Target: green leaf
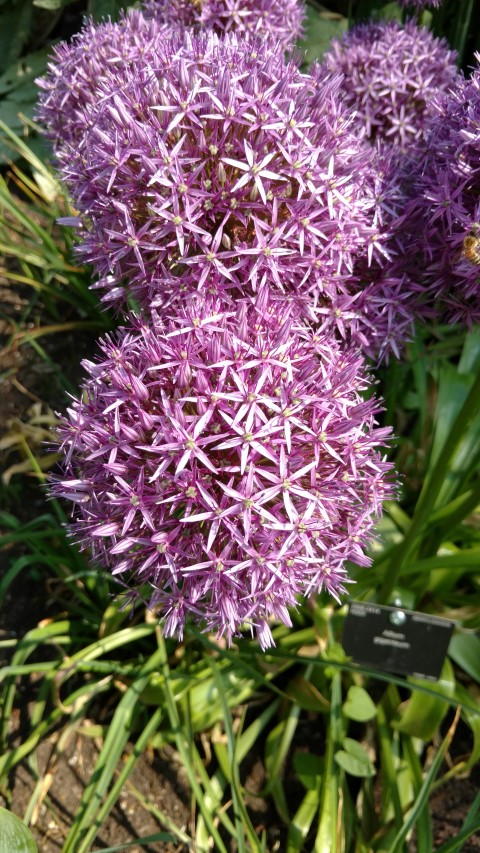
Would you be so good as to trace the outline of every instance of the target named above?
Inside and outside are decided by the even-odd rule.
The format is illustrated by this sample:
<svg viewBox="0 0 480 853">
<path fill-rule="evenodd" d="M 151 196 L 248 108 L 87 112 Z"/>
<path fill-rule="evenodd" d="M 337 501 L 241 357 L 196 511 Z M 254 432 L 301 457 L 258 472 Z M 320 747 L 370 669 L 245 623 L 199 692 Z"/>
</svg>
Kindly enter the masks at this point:
<svg viewBox="0 0 480 853">
<path fill-rule="evenodd" d="M 51 50 L 49 47 L 44 49 L 31 53 L 12 63 L 0 76 L 0 95 L 5 95 L 15 90 L 23 88 L 27 84 L 32 85 L 35 79 L 45 71 L 47 58 Z M 35 86 L 30 90 L 38 95 L 38 88 Z"/>
<path fill-rule="evenodd" d="M 14 8 L 10 3 L 0 14 L 0 72 L 2 72 L 10 66 L 13 61 L 17 59 L 29 38 L 31 29 L 32 7 L 30 0 L 24 0 Z"/>
<path fill-rule="evenodd" d="M 455 692 L 455 679 L 452 666 L 447 658 L 443 667 L 441 677 L 435 686 L 438 691 L 439 697 L 429 696 L 414 691 L 412 696 L 404 705 L 400 719 L 392 723 L 393 728 L 406 734 L 426 741 L 430 740 L 438 729 L 449 708 L 448 702 L 444 699 L 451 699 Z M 421 679 L 412 679 L 408 679 L 412 686 L 431 685 L 431 682 Z"/>
<path fill-rule="evenodd" d="M 429 467 L 438 461 L 439 456 L 443 449 L 452 443 L 452 428 L 474 384 L 475 374 L 459 373 L 451 364 L 444 363 L 439 372 L 438 397 L 435 419 L 433 442 Z M 480 420 L 476 417 L 465 421 L 462 439 L 452 446 L 450 459 L 444 472 L 444 482 L 437 496 L 436 509 L 455 498 L 465 479 L 470 473 L 478 451 L 480 435 Z"/>
<path fill-rule="evenodd" d="M 455 693 L 455 700 L 462 705 L 462 715 L 464 719 L 469 726 L 473 737 L 473 745 L 465 765 L 465 769 L 470 769 L 475 766 L 480 759 L 480 704 L 465 687 L 457 683 Z M 471 707 L 476 704 L 478 709 L 472 712 Z"/>
<path fill-rule="evenodd" d="M 344 771 L 353 776 L 363 778 L 368 778 L 374 776 L 376 772 L 374 767 L 365 749 L 356 740 L 346 737 L 343 741 L 343 749 L 336 752 L 334 757 L 336 762 Z"/>
<path fill-rule="evenodd" d="M 415 824 L 421 817 L 422 813 L 427 807 L 429 798 L 434 781 L 438 773 L 443 760 L 452 740 L 455 726 L 451 726 L 437 751 L 421 786 L 415 793 L 415 798 L 413 806 L 402 825 L 399 829 L 389 848 L 389 853 L 403 853 L 405 840 Z"/>
<path fill-rule="evenodd" d="M 133 847 L 137 847 L 141 841 L 142 850 L 147 845 L 161 842 L 165 844 L 169 843 L 171 844 L 175 843 L 175 837 L 168 833 L 162 832 L 117 845 L 113 847 L 104 848 L 102 853 L 119 853 L 119 851 L 128 850 Z"/>
<path fill-rule="evenodd" d="M 20 112 L 28 118 L 33 118 L 35 107 L 38 97 L 38 89 L 35 83 L 35 79 L 44 72 L 50 48 L 45 48 L 34 53 L 29 54 L 18 60 L 15 56 L 4 72 L 0 75 L 0 121 L 22 136 L 24 126 L 19 116 Z M 0 139 L 0 160 L 18 159 L 18 154 L 15 150 Z M 0 16 L 0 29 L 1 27 L 2 16 Z"/>
<path fill-rule="evenodd" d="M 454 421 L 466 398 L 471 385 L 471 376 L 463 374 L 460 378 L 455 367 L 445 361 L 439 370 L 438 385 L 438 394 L 434 426 L 434 432 L 430 463 L 432 465 L 436 460 L 441 450 L 447 441 Z"/>
<path fill-rule="evenodd" d="M 396 20 L 401 21 L 402 11 L 398 3 L 392 2 L 382 5 L 382 0 L 359 0 L 355 5 L 355 17 L 356 21 L 363 21 L 370 18 L 374 20 Z"/>
<path fill-rule="evenodd" d="M 332 38 L 341 36 L 347 30 L 348 22 L 346 18 L 338 14 L 332 13 L 325 11 L 321 12 L 309 6 L 307 7 L 306 32 L 305 40 L 301 43 L 300 48 L 305 51 L 305 60 L 308 65 L 322 57 L 325 52 L 329 49 Z"/>
<path fill-rule="evenodd" d="M 75 1 L 73 0 L 33 0 L 33 5 L 40 8 L 50 11 L 56 11 Z"/>
<path fill-rule="evenodd" d="M 307 791 L 301 804 L 292 819 L 289 825 L 286 853 L 301 853 L 305 848 L 307 837 L 320 805 L 320 784 L 317 789 Z"/>
<path fill-rule="evenodd" d="M 450 658 L 478 683 L 480 683 L 480 637 L 474 634 L 456 634 L 451 639 L 448 652 Z"/>
<path fill-rule="evenodd" d="M 319 787 L 322 771 L 322 762 L 318 756 L 308 753 L 295 753 L 293 760 L 294 769 L 303 785 L 308 790 L 315 790 Z"/>
<path fill-rule="evenodd" d="M 319 820 L 314 849 L 315 853 L 334 853 L 341 848 L 341 837 L 342 829 L 339 820 L 339 814 L 342 809 L 341 800 L 342 795 L 343 775 L 340 766 L 335 760 L 335 754 L 342 743 L 344 738 L 344 727 L 341 709 L 341 677 L 339 672 L 333 672 L 331 684 L 331 700 L 330 719 L 328 727 L 321 787 L 319 809 Z"/>
<path fill-rule="evenodd" d="M 479 326 L 472 329 L 466 336 L 461 356 L 458 367 L 458 372 L 461 373 L 477 372 L 480 367 L 480 326 Z"/>
<path fill-rule="evenodd" d="M 376 716 L 377 712 L 376 706 L 366 690 L 358 686 L 351 686 L 348 691 L 346 700 L 343 706 L 343 712 L 349 719 L 361 722 L 365 722 L 371 720 Z"/>
<path fill-rule="evenodd" d="M 286 692 L 291 699 L 303 710 L 319 712 L 325 712 L 329 710 L 329 702 L 317 689 L 312 683 L 301 675 L 298 675 L 289 682 Z"/>
<path fill-rule="evenodd" d="M 300 709 L 296 709 L 294 705 L 290 717 L 276 725 L 268 734 L 265 746 L 265 767 L 267 774 L 267 789 L 274 801 L 276 809 L 285 823 L 289 825 L 290 819 L 288 804 L 281 776 L 281 770 L 289 749 L 298 721 Z"/>
<path fill-rule="evenodd" d="M 23 135 L 25 127 L 19 114 L 23 114 L 28 118 L 33 118 L 35 104 L 35 100 L 25 103 L 19 103 L 13 98 L 8 97 L 0 100 L 0 122 L 6 125 L 19 136 Z M 0 135 L 0 163 L 18 160 L 19 155 Z M 30 144 L 34 141 L 30 139 Z"/>
<path fill-rule="evenodd" d="M 118 16 L 119 10 L 125 6 L 125 3 L 119 2 L 119 0 L 89 0 L 88 7 L 88 14 L 92 16 L 95 22 L 107 19 L 110 16 L 112 20 L 116 20 Z"/>
<path fill-rule="evenodd" d="M 0 853 L 37 853 L 38 849 L 31 833 L 24 823 L 14 814 L 0 807 Z"/>
</svg>

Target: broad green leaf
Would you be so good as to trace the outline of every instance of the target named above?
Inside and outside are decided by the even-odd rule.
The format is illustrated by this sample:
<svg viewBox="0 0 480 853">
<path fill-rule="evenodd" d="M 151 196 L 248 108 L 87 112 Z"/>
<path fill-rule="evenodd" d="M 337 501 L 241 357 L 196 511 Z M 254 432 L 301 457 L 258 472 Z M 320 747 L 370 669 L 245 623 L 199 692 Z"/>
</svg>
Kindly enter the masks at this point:
<svg viewBox="0 0 480 853">
<path fill-rule="evenodd" d="M 325 712 L 329 710 L 329 702 L 312 683 L 301 675 L 298 675 L 289 682 L 286 692 L 299 707 L 303 710 L 321 712 Z"/>
<path fill-rule="evenodd" d="M 24 46 L 28 41 L 31 29 L 32 11 L 32 6 L 30 0 L 24 0 L 15 6 L 8 4 L 6 8 L 0 12 L 0 73 L 7 69 L 19 57 Z"/>
<path fill-rule="evenodd" d="M 216 684 L 210 669 L 203 664 L 187 672 L 183 671 L 172 672 L 171 689 L 177 700 L 188 693 L 191 709 L 191 723 L 195 731 L 204 731 L 223 719 L 222 706 Z M 241 670 L 231 666 L 221 669 L 219 676 L 223 686 L 223 692 L 230 708 L 248 700 L 260 684 L 252 678 L 242 677 Z M 163 676 L 157 673 L 153 675 L 149 683 L 141 694 L 141 701 L 147 704 L 156 706 L 164 701 L 165 688 Z"/>
<path fill-rule="evenodd" d="M 455 692 L 455 679 L 452 666 L 447 658 L 443 667 L 441 677 L 435 685 L 435 689 L 441 695 L 437 698 L 414 691 L 410 699 L 403 704 L 400 718 L 391 724 L 395 729 L 409 735 L 426 741 L 430 740 L 438 729 L 449 708 L 448 704 L 441 696 L 451 699 Z M 431 686 L 431 682 L 421 679 L 412 679 L 408 682 L 413 686 Z"/>
<path fill-rule="evenodd" d="M 463 373 L 476 372 L 480 366 L 480 325 L 471 330 L 466 336 L 460 360 L 458 366 L 458 372 Z"/>
<path fill-rule="evenodd" d="M 462 716 L 470 727 L 473 735 L 473 747 L 466 762 L 466 770 L 474 767 L 480 759 L 480 704 L 465 687 L 457 682 L 455 693 L 455 698 L 457 702 L 462 704 Z M 469 709 L 476 704 L 478 710 L 475 712 Z"/>
<path fill-rule="evenodd" d="M 35 842 L 31 833 L 24 823 L 14 814 L 0 807 L 0 853 L 37 853 L 37 847 Z"/>
<path fill-rule="evenodd" d="M 45 48 L 36 52 L 26 55 L 12 63 L 0 76 L 0 95 L 3 96 L 14 91 L 24 89 L 28 86 L 28 97 L 24 94 L 17 98 L 18 102 L 29 100 L 35 101 L 38 96 L 38 89 L 34 83 L 35 78 L 44 73 L 48 56 L 52 48 Z"/>
<path fill-rule="evenodd" d="M 435 414 L 434 435 L 429 467 L 429 473 L 442 451 L 452 440 L 452 428 L 474 384 L 474 374 L 459 373 L 450 363 L 444 362 L 439 371 L 437 408 Z M 451 446 L 451 455 L 444 473 L 443 485 L 438 494 L 436 504 L 437 509 L 455 498 L 465 479 L 471 472 L 473 463 L 479 452 L 480 420 L 477 416 L 464 424 L 462 440 Z"/>
<path fill-rule="evenodd" d="M 308 65 L 316 60 L 320 59 L 329 48 L 332 38 L 339 37 L 347 30 L 348 22 L 346 18 L 338 14 L 325 11 L 321 12 L 309 6 L 307 8 L 307 17 L 305 27 L 306 35 L 305 40 L 301 42 L 299 46 L 301 50 L 305 50 L 305 60 Z"/>
<path fill-rule="evenodd" d="M 363 21 L 372 17 L 375 20 L 384 19 L 401 21 L 402 11 L 398 3 L 392 2 L 386 4 L 382 4 L 382 0 L 359 0 L 355 5 L 355 17 L 357 21 Z"/>
<path fill-rule="evenodd" d="M 456 634 L 451 639 L 448 652 L 450 658 L 478 683 L 480 683 L 480 637 L 474 634 Z"/>
<path fill-rule="evenodd" d="M 376 772 L 374 767 L 364 747 L 355 740 L 348 737 L 343 740 L 343 749 L 337 751 L 334 757 L 337 764 L 347 773 L 356 777 L 367 778 L 374 776 Z"/>
<path fill-rule="evenodd" d="M 127 3 L 120 0 L 89 0 L 88 7 L 88 12 L 96 22 L 98 22 L 109 17 L 113 20 L 117 20 L 119 11 L 127 5 Z"/>
<path fill-rule="evenodd" d="M 0 120 L 6 124 L 18 133 L 21 133 L 22 127 L 19 115 L 20 109 L 18 104 L 13 100 L 9 98 L 0 99 Z M 6 151 L 6 156 L 13 157 L 12 149 L 3 143 L 0 138 L 2 150 Z"/>
<path fill-rule="evenodd" d="M 348 691 L 346 700 L 343 706 L 343 712 L 348 718 L 359 722 L 365 722 L 371 720 L 376 716 L 377 712 L 376 706 L 366 690 L 358 686 L 351 686 Z"/>
<path fill-rule="evenodd" d="M 74 0 L 33 0 L 33 5 L 40 8 L 50 11 L 56 11 L 76 1 Z"/>
<path fill-rule="evenodd" d="M 19 89 L 10 96 L 0 99 L 0 121 L 6 125 L 20 137 L 24 134 L 25 127 L 22 121 L 21 115 L 32 118 L 34 113 L 36 98 L 36 92 L 31 93 L 30 99 L 26 102 L 21 102 L 16 99 L 17 92 L 20 93 L 24 90 Z M 0 134 L 0 163 L 18 160 L 19 156 L 18 151 L 14 150 Z M 29 139 L 29 144 L 33 143 L 33 139 Z M 45 257 L 41 260 L 45 264 Z"/>
<path fill-rule="evenodd" d="M 319 757 L 310 753 L 295 753 L 293 760 L 294 769 L 297 775 L 304 786 L 308 790 L 315 790 L 319 787 L 322 771 L 323 763 Z"/>
</svg>

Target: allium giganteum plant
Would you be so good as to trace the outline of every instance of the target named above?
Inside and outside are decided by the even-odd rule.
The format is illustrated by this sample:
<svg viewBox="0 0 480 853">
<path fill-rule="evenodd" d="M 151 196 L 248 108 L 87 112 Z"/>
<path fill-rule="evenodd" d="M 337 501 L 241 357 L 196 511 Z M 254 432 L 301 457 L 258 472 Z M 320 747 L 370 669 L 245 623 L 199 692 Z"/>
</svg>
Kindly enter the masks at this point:
<svg viewBox="0 0 480 853">
<path fill-rule="evenodd" d="M 142 7 L 144 15 L 170 27 L 180 27 L 184 29 L 212 31 L 220 35 L 234 31 L 242 37 L 267 36 L 275 40 L 280 48 L 287 49 L 293 48 L 296 40 L 303 36 L 303 21 L 305 14 L 305 7 L 297 0 L 236 0 L 204 0 L 200 2 L 189 0 L 145 0 Z"/>
<path fill-rule="evenodd" d="M 377 141 L 408 151 L 416 140 L 423 139 L 426 125 L 436 95 L 449 89 L 458 75 L 455 52 L 449 49 L 446 41 L 435 37 L 425 28 L 410 20 L 403 26 L 394 20 L 355 25 L 343 38 L 334 40 L 323 60 L 331 72 L 340 72 L 343 76 L 340 89 L 342 97 L 349 111 L 355 115 L 355 125 L 359 133 L 364 133 L 371 142 Z"/>
<path fill-rule="evenodd" d="M 181 635 L 188 616 L 231 640 L 245 622 L 253 627 L 263 648 L 273 643 L 268 623 L 270 616 L 290 625 L 288 607 L 295 607 L 297 596 L 325 589 L 335 596 L 344 591 L 345 560 L 368 565 L 364 550 L 383 498 L 391 494 L 388 473 L 391 467 L 379 450 L 390 430 L 375 427 L 376 400 L 360 396 L 369 384 L 360 355 L 342 350 L 332 336 L 318 336 L 291 318 L 291 304 L 275 301 L 265 286 L 256 302 L 242 300 L 236 312 L 226 312 L 220 301 L 196 300 L 186 309 L 179 305 L 173 318 L 164 323 L 157 319 L 102 344 L 103 360 L 86 364 L 90 377 L 60 430 L 66 459 L 65 470 L 54 491 L 80 505 L 80 516 L 74 528 L 75 536 L 91 548 L 95 559 L 133 587 L 132 596 L 142 595 L 166 618 L 165 633 Z"/>
<path fill-rule="evenodd" d="M 233 34 L 220 39 L 212 33 L 167 35 L 162 31 L 146 42 L 137 62 L 107 64 L 103 73 L 96 77 L 96 101 L 76 97 L 77 80 L 91 74 L 92 57 L 79 48 L 89 40 L 89 27 L 62 62 L 63 77 L 54 65 L 44 85 L 41 114 L 51 126 L 58 158 L 84 227 L 80 255 L 94 265 L 104 302 L 125 303 L 129 296 L 142 306 L 160 306 L 187 292 L 218 293 L 227 303 L 256 290 L 264 278 L 275 291 L 292 297 L 303 316 L 377 356 L 400 351 L 414 318 L 415 291 L 407 286 L 400 293 L 387 268 L 397 249 L 390 233 L 399 194 L 395 182 L 385 187 L 369 146 L 354 137 L 349 118 L 337 94 L 339 79 L 321 67 L 302 74 L 293 60 L 286 61 L 277 42 L 254 40 L 248 43 Z M 359 275 L 357 267 L 372 264 L 379 270 L 372 281 Z M 128 17 L 116 31 L 118 39 L 132 41 Z M 54 118 L 61 108 L 67 137 L 59 137 Z M 135 31 L 139 30 L 138 16 L 131 19 Z"/>
<path fill-rule="evenodd" d="M 264 649 L 273 643 L 269 621 L 288 623 L 299 598 L 325 589 L 337 598 L 348 581 L 346 561 L 368 566 L 367 547 L 384 498 L 393 496 L 392 466 L 383 456 L 390 431 L 375 422 L 379 408 L 364 361 L 399 357 L 417 318 L 428 316 L 421 272 L 404 263 L 406 224 L 430 122 L 441 108 L 430 104 L 457 79 L 452 52 L 415 23 L 361 26 L 336 47 L 326 62 L 305 72 L 284 51 L 302 31 L 303 8 L 295 2 L 211 3 L 149 3 L 115 23 L 87 24 L 72 44 L 58 47 L 41 84 L 40 116 L 52 140 L 58 165 L 78 212 L 79 255 L 93 265 L 102 299 L 124 314 L 119 334 L 100 343 L 101 357 L 84 363 L 89 375 L 60 426 L 59 441 L 66 460 L 52 490 L 76 505 L 72 532 L 94 559 L 128 587 L 130 600 L 144 599 L 163 618 L 166 634 L 181 636 L 188 619 L 231 640 L 248 626 Z M 339 69 L 359 76 L 347 100 Z M 385 55 L 391 59 L 391 74 L 385 74 Z M 390 143 L 379 147 L 373 135 Z"/>
<path fill-rule="evenodd" d="M 480 321 L 479 278 L 480 260 L 480 169 L 479 160 L 480 82 L 479 55 L 475 67 L 469 80 L 459 79 L 448 94 L 436 99 L 428 125 L 426 142 L 420 153 L 412 175 L 407 212 L 413 255 L 421 272 L 423 286 L 431 301 L 435 301 L 443 317 L 450 322 L 471 326 Z"/>
</svg>

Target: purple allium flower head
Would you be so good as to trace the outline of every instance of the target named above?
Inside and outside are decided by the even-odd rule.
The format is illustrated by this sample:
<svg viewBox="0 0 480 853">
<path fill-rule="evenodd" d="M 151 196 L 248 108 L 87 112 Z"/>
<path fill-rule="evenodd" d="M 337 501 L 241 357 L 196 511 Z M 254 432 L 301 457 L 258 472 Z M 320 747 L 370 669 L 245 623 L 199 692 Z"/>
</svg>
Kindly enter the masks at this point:
<svg viewBox="0 0 480 853">
<path fill-rule="evenodd" d="M 97 103 L 99 97 L 98 86 L 104 80 L 108 83 L 122 65 L 134 70 L 138 65 L 154 58 L 155 44 L 174 29 L 181 32 L 190 27 L 220 32 L 236 31 L 243 35 L 269 37 L 286 49 L 301 35 L 304 6 L 296 0 L 263 0 L 259 2 L 247 0 L 243 4 L 214 0 L 201 5 L 189 0 L 173 0 L 173 2 L 146 2 L 143 12 L 131 9 L 122 14 L 118 23 L 106 22 L 95 24 L 90 18 L 70 43 L 62 42 L 54 48 L 45 76 L 36 81 L 40 89 L 37 118 L 47 129 L 56 150 L 67 144 L 77 144 L 85 129 L 89 108 Z"/>
<path fill-rule="evenodd" d="M 404 259 L 411 254 L 410 217 L 408 211 L 408 177 L 411 171 L 410 159 L 400 153 L 395 146 L 387 146 L 378 141 L 372 147 L 373 176 L 372 197 L 375 202 L 374 224 L 377 229 L 381 252 L 375 256 L 361 255 L 355 261 L 349 293 L 353 294 L 348 305 L 348 297 L 346 293 L 337 300 L 340 314 L 337 327 L 342 317 L 347 318 L 350 329 L 350 337 L 360 345 L 364 353 L 378 362 L 389 359 L 391 353 L 399 359 L 404 344 L 413 338 L 415 319 L 426 319 L 424 303 L 424 288 L 418 281 L 418 272 L 413 268 L 408 271 Z"/>
<path fill-rule="evenodd" d="M 402 8 L 406 8 L 411 9 L 417 12 L 421 12 L 427 8 L 434 8 L 436 9 L 440 7 L 442 0 L 397 0 L 399 4 Z"/>
<path fill-rule="evenodd" d="M 355 138 L 336 94 L 340 80 L 319 66 L 305 76 L 271 44 L 256 40 L 248 44 L 231 34 L 220 39 L 212 33 L 158 38 L 154 49 L 134 67 L 120 65 L 98 85 L 98 105 L 87 110 L 84 135 L 78 145 L 65 145 L 59 154 L 71 193 L 85 225 L 80 255 L 95 266 L 106 301 L 121 301 L 131 294 L 141 307 L 190 289 L 221 294 L 226 301 L 254 293 L 265 278 L 276 289 L 300 300 L 311 320 L 321 315 L 322 321 L 363 346 L 376 317 L 372 310 L 362 334 L 357 336 L 348 317 L 356 313 L 356 328 L 362 326 L 359 292 L 363 281 L 352 274 L 358 256 L 381 257 L 383 233 L 377 221 L 376 172 L 370 147 Z M 376 340 L 396 335 L 394 322 L 385 335 L 381 323 L 375 331 Z M 375 305 L 379 308 L 382 297 L 377 290 Z"/>
<path fill-rule="evenodd" d="M 344 76 L 340 92 L 349 109 L 356 112 L 356 126 L 371 140 L 378 139 L 405 149 L 415 141 L 423 138 L 426 120 L 432 98 L 439 92 L 447 90 L 456 80 L 458 73 L 455 63 L 456 53 L 448 48 L 447 41 L 433 36 L 425 27 L 418 27 L 413 20 L 403 26 L 395 21 L 358 24 L 340 39 L 334 39 L 329 51 L 324 55 L 323 62 L 333 72 L 341 72 Z"/>
<path fill-rule="evenodd" d="M 188 29 L 198 29 L 203 5 L 202 0 L 144 0 L 141 5 L 141 9 L 142 13 L 146 18 L 155 20 L 163 25 L 164 23 L 171 28 L 179 27 L 183 30 Z"/>
<path fill-rule="evenodd" d="M 305 8 L 303 0 L 145 0 L 142 6 L 143 11 L 146 16 L 155 18 L 158 22 L 176 26 L 180 23 L 184 27 L 216 32 L 219 36 L 234 31 L 243 37 L 249 38 L 253 36 L 270 37 L 277 41 L 284 50 L 292 48 L 296 40 L 302 37 Z"/>
<path fill-rule="evenodd" d="M 141 596 L 164 618 L 166 635 L 182 634 L 187 617 L 231 641 L 245 622 L 256 632 L 263 647 L 273 643 L 267 622 L 271 617 L 290 625 L 288 608 L 296 606 L 298 596 L 325 589 L 335 597 L 344 591 L 346 560 L 368 566 L 365 550 L 383 499 L 392 495 L 391 468 L 379 449 L 389 437 L 389 428 L 376 427 L 377 401 L 361 397 L 369 382 L 358 352 L 342 350 L 333 338 L 315 335 L 292 317 L 292 303 L 274 300 L 263 287 L 255 302 L 242 301 L 235 312 L 225 312 L 220 302 L 191 298 L 164 325 L 157 318 L 101 342 L 102 358 L 98 363 L 83 362 L 90 375 L 61 425 L 59 441 L 65 456 L 63 474 L 53 486 L 53 493 L 79 505 L 72 532 L 100 563 L 131 590 L 132 601 Z"/>
<path fill-rule="evenodd" d="M 411 176 L 410 203 L 405 213 L 410 225 L 410 257 L 421 271 L 427 299 L 434 305 L 437 316 L 444 322 L 462 322 L 470 325 L 480 321 L 480 68 L 476 68 L 469 80 L 460 80 L 454 88 L 434 103 L 423 154 Z"/>
<path fill-rule="evenodd" d="M 71 43 L 62 42 L 55 47 L 48 63 L 46 75 L 36 81 L 40 91 L 37 118 L 46 127 L 48 136 L 52 139 L 55 150 L 67 145 L 76 146 L 84 133 L 90 108 L 98 102 L 98 85 L 103 80 L 110 80 L 116 69 L 127 66 L 133 70 L 151 50 L 157 39 L 168 32 L 170 28 L 153 20 L 148 20 L 138 11 L 130 9 L 117 23 L 105 22 L 97 25 L 88 19 L 82 29 L 73 39 Z"/>
</svg>

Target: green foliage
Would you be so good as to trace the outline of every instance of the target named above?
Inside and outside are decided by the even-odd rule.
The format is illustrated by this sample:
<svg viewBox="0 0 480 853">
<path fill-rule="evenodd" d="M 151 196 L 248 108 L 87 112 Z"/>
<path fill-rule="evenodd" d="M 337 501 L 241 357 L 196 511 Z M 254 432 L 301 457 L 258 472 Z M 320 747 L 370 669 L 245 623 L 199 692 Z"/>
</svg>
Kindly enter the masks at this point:
<svg viewBox="0 0 480 853">
<path fill-rule="evenodd" d="M 53 32 L 61 34 L 65 11 L 75 0 L 10 0 L 0 4 L 0 121 L 20 136 L 32 137 L 31 121 L 33 120 L 38 93 L 34 80 L 45 72 L 53 42 L 51 36 Z M 109 18 L 116 21 L 121 10 L 131 5 L 134 0 L 88 0 L 78 12 L 78 27 L 82 26 L 82 15 L 88 15 L 97 21 Z M 19 156 L 4 141 L 0 135 L 0 164 Z M 45 146 L 33 133 L 33 144 L 37 152 L 45 156 Z"/>
<path fill-rule="evenodd" d="M 309 65 L 316 60 L 321 60 L 322 56 L 328 49 L 332 38 L 341 36 L 348 28 L 348 20 L 342 14 L 329 12 L 326 8 L 320 11 L 311 7 L 307 7 L 307 15 L 305 27 L 305 38 L 299 45 L 300 49 L 305 55 L 305 63 Z"/>
<path fill-rule="evenodd" d="M 261 655 L 254 643 L 245 639 L 228 651 L 210 636 L 191 631 L 182 643 L 165 642 L 152 614 L 122 610 L 121 588 L 107 582 L 65 536 L 63 508 L 53 500 L 46 511 L 24 520 L 25 472 L 43 481 L 50 462 L 28 428 L 0 437 L 0 451 L 22 456 L 9 462 L 0 497 L 9 511 L 0 512 L 0 555 L 9 561 L 0 581 L 0 606 L 18 583 L 49 589 L 52 616 L 16 640 L 0 635 L 0 650 L 8 660 L 0 669 L 0 779 L 5 793 L 21 761 L 34 781 L 25 821 L 45 802 L 53 815 L 56 807 L 41 779 L 36 758 L 39 745 L 56 732 L 51 762 L 60 759 L 64 743 L 75 736 L 99 741 L 98 757 L 64 841 L 62 853 L 89 853 L 125 787 L 134 792 L 132 773 L 142 756 L 168 746 L 182 762 L 192 793 L 195 819 L 186 829 L 136 791 L 138 808 L 148 810 L 160 832 L 107 850 L 170 843 L 203 853 L 213 849 L 226 853 L 234 841 L 240 851 L 266 851 L 266 839 L 253 820 L 245 781 L 248 756 L 261 760 L 266 779 L 256 798 L 271 803 L 284 829 L 287 853 L 401 853 L 414 831 L 418 853 L 430 853 L 434 846 L 429 800 L 435 790 L 470 772 L 480 760 L 480 654 L 478 599 L 480 588 L 480 330 L 420 329 L 403 362 L 391 364 L 378 374 L 386 405 L 385 420 L 397 430 L 396 463 L 404 485 L 399 499 L 388 503 L 370 568 L 353 570 L 356 599 L 388 602 L 399 596 L 403 606 L 453 618 L 457 626 L 439 682 L 433 683 L 359 666 L 347 659 L 340 643 L 345 610 L 321 599 L 299 608 L 293 629 L 275 628 L 276 647 Z M 63 390 L 71 390 L 60 355 L 51 356 L 44 342 L 50 336 L 104 331 L 112 325 L 89 288 L 90 272 L 76 265 L 71 231 L 56 220 L 73 212 L 53 172 L 21 134 L 35 130 L 17 114 L 32 115 L 35 77 L 42 73 L 49 48 L 31 36 L 41 13 L 45 35 L 70 3 L 66 0 L 0 2 L 0 129 L 4 145 L 0 154 L 18 163 L 0 178 L 0 273 L 5 288 L 28 294 L 21 317 L 1 316 L 11 324 L 9 349 L 29 347 L 51 368 Z M 322 57 L 332 37 L 346 30 L 348 17 L 334 10 L 308 8 L 306 61 Z M 462 0 L 462 22 L 449 1 L 431 19 L 436 31 L 452 32 L 464 56 L 471 45 L 472 3 Z M 444 853 L 456 851 L 480 829 L 480 800 L 477 796 L 456 837 L 439 848 Z M 35 678 L 34 698 L 25 712 L 27 731 L 21 743 L 11 741 L 11 719 Z M 366 0 L 352 5 L 356 17 L 401 15 L 396 5 Z M 122 3 L 106 0 L 87 7 L 96 16 L 117 15 Z M 463 739 L 456 751 L 460 721 L 472 742 L 466 754 Z M 0 843 L 5 817 L 27 831 L 11 812 L 0 811 Z M 111 711 L 99 719 L 99 703 Z M 447 750 L 453 756 L 446 770 Z"/>
<path fill-rule="evenodd" d="M 376 771 L 364 747 L 354 739 L 345 737 L 342 744 L 343 748 L 335 753 L 335 760 L 340 767 L 347 773 L 356 777 L 367 778 L 375 776 Z"/>
<path fill-rule="evenodd" d="M 345 716 L 352 720 L 359 722 L 367 722 L 373 719 L 377 713 L 375 704 L 365 689 L 356 685 L 352 685 L 348 690 L 347 697 L 343 707 L 343 712 Z"/>
<path fill-rule="evenodd" d="M 30 832 L 23 822 L 14 814 L 0 807 L 0 853 L 37 853 L 37 847 L 33 838 Z"/>
</svg>

